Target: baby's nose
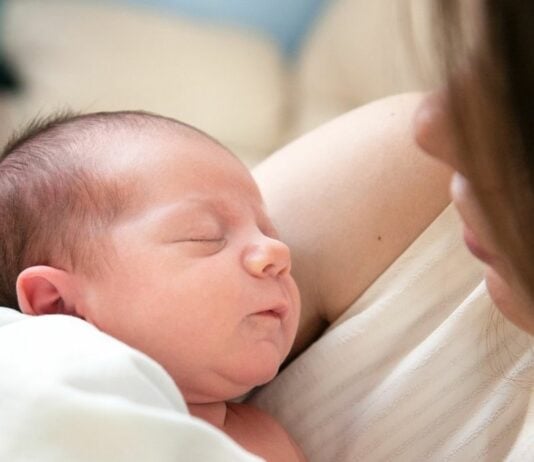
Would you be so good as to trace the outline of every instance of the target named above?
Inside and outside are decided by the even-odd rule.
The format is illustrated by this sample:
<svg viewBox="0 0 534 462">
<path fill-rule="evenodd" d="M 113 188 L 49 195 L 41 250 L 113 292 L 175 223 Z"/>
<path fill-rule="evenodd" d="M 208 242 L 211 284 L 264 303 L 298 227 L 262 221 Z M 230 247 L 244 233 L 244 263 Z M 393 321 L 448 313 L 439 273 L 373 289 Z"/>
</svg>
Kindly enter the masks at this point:
<svg viewBox="0 0 534 462">
<path fill-rule="evenodd" d="M 277 277 L 289 273 L 291 266 L 290 250 L 286 244 L 278 240 L 264 236 L 260 241 L 250 246 L 247 250 L 244 257 L 244 265 L 251 274 L 257 277 Z"/>
</svg>

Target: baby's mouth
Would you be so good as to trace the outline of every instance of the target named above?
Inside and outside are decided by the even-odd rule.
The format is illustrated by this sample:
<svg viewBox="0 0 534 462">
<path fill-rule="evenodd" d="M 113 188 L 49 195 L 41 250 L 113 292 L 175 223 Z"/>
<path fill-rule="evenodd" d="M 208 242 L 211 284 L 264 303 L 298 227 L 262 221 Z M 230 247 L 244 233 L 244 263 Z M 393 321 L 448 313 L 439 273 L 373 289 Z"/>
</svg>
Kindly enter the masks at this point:
<svg viewBox="0 0 534 462">
<path fill-rule="evenodd" d="M 282 320 L 287 315 L 288 309 L 287 305 L 283 304 L 277 305 L 264 310 L 257 311 L 252 315 Z"/>
<path fill-rule="evenodd" d="M 271 317 L 279 319 L 281 318 L 280 314 L 276 312 L 273 310 L 268 310 L 257 313 L 256 314 L 256 315 L 261 316 Z"/>
</svg>

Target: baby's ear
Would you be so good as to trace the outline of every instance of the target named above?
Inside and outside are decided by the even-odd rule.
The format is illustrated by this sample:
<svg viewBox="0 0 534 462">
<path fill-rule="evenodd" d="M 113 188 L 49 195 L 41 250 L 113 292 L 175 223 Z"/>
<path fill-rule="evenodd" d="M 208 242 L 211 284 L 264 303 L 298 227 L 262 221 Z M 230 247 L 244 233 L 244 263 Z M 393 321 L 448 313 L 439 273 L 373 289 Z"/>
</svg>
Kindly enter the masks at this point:
<svg viewBox="0 0 534 462">
<path fill-rule="evenodd" d="M 78 316 L 77 309 L 76 284 L 75 277 L 66 271 L 43 265 L 37 265 L 25 269 L 18 275 L 16 286 L 17 296 L 20 309 L 24 313 L 32 315 L 55 314 L 68 314 Z"/>
</svg>

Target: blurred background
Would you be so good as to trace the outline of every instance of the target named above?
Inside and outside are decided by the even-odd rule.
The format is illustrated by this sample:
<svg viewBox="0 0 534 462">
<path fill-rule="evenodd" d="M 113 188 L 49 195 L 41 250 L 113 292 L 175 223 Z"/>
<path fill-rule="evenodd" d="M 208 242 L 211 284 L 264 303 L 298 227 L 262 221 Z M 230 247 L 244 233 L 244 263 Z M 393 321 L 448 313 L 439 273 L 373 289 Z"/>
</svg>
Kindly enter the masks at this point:
<svg viewBox="0 0 534 462">
<path fill-rule="evenodd" d="M 13 131 L 36 116 L 66 109 L 88 112 L 103 110 L 144 109 L 176 118 L 199 127 L 217 138 L 251 166 L 296 136 L 343 112 L 385 95 L 424 88 L 424 80 L 413 56 L 422 57 L 428 48 L 429 23 L 426 19 L 425 0 L 150 0 L 0 0 L 0 121 L 0 140 L 3 144 Z"/>
</svg>

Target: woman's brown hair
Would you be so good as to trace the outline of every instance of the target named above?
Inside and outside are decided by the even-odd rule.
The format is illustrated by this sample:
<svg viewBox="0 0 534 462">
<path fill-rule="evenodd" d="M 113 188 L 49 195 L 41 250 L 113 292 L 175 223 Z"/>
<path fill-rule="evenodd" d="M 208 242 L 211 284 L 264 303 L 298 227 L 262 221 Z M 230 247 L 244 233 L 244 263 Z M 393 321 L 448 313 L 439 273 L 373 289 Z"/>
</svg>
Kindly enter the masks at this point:
<svg viewBox="0 0 534 462">
<path fill-rule="evenodd" d="M 521 0 L 434 0 L 434 20 L 438 25 L 438 52 L 443 56 L 444 74 L 446 78 L 446 96 L 455 124 L 460 160 L 494 232 L 494 238 L 508 258 L 521 285 L 531 301 L 531 308 L 534 312 L 534 247 L 533 243 L 534 223 L 534 2 Z"/>
</svg>

